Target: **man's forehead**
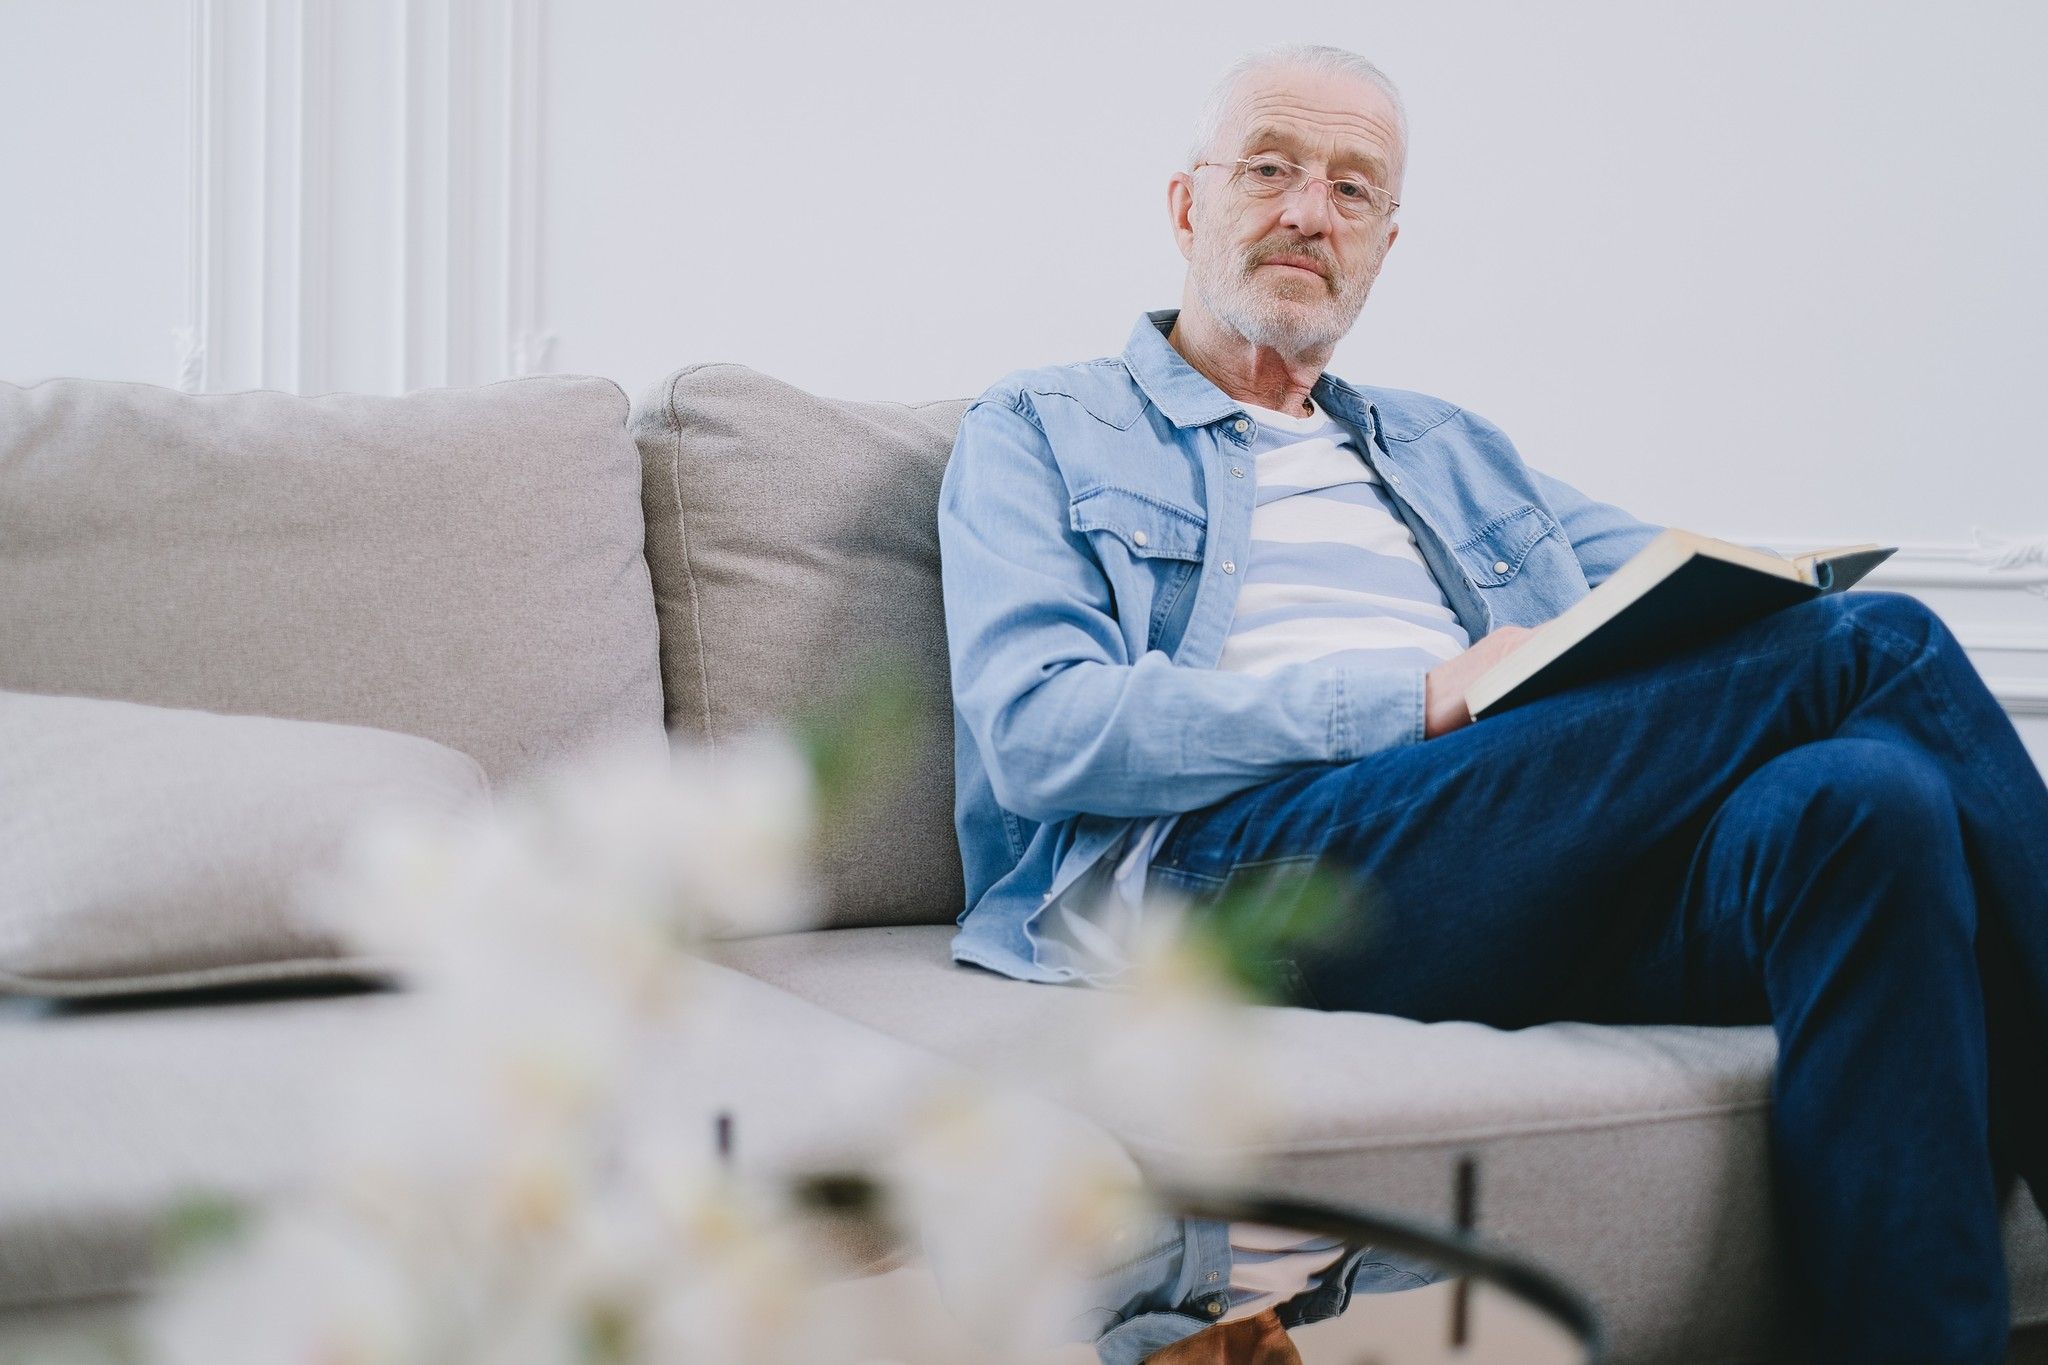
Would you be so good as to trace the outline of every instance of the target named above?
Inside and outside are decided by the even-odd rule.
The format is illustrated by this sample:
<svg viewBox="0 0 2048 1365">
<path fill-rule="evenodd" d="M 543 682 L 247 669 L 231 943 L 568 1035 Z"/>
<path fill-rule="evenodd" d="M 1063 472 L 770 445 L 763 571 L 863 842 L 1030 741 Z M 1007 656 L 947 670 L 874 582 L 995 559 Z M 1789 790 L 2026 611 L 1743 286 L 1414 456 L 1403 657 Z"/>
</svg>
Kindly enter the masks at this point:
<svg viewBox="0 0 2048 1365">
<path fill-rule="evenodd" d="M 1291 89 L 1248 90 L 1239 105 L 1236 123 L 1241 132 L 1239 149 L 1249 151 L 1268 144 L 1297 149 L 1330 146 L 1332 161 L 1348 159 L 1372 164 L 1385 171 L 1388 158 L 1398 146 L 1398 133 L 1390 112 L 1371 87 L 1354 85 L 1312 96 Z"/>
</svg>

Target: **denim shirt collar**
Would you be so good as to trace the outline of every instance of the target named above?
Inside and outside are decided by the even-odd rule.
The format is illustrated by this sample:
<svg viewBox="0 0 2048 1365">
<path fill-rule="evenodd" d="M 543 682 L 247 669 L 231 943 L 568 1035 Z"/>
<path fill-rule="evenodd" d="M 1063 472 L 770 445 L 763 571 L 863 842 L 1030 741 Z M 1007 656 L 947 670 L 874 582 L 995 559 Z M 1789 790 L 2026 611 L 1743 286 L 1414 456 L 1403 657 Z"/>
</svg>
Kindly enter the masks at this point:
<svg viewBox="0 0 2048 1365">
<path fill-rule="evenodd" d="M 1199 426 L 1244 414 L 1244 407 L 1189 364 L 1166 339 L 1180 313 L 1179 309 L 1147 311 L 1135 324 L 1122 354 L 1123 363 L 1142 391 L 1178 429 Z M 1324 372 L 1311 390 L 1320 405 L 1377 439 L 1377 407 L 1346 382 Z"/>
</svg>

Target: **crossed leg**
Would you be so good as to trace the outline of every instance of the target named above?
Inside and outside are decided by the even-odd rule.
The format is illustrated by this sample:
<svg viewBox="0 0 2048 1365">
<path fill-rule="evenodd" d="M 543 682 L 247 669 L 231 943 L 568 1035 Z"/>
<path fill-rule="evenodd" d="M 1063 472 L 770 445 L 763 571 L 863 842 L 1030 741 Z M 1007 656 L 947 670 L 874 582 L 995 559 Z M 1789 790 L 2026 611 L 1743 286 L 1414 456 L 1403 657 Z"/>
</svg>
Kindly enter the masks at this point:
<svg viewBox="0 0 2048 1365">
<path fill-rule="evenodd" d="M 1877 591 L 1816 599 L 1664 661 L 1496 716 L 1435 740 L 1286 776 L 1182 817 L 1152 865 L 1153 878 L 1203 898 L 1239 879 L 1306 862 L 1347 869 L 1358 890 L 1355 920 L 1295 964 L 1320 1006 L 1515 1026 L 1565 1017 L 1771 1021 L 1781 1041 L 1772 1126 L 1782 1208 L 1827 1359 L 1998 1360 L 2007 1327 L 1992 1164 L 1994 1148 L 2028 1175 L 2046 1158 L 2030 1096 L 2001 1096 L 1987 1118 L 1987 1075 L 2039 1076 L 2048 1053 L 2048 788 L 1952 634 L 1916 599 Z"/>
</svg>

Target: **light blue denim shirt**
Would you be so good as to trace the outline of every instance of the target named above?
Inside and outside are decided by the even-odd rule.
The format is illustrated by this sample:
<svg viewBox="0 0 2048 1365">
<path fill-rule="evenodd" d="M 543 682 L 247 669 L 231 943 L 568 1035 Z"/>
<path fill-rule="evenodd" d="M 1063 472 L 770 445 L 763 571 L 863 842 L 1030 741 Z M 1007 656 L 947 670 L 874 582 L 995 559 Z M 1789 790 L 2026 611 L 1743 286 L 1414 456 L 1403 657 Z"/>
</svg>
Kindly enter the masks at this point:
<svg viewBox="0 0 2048 1365">
<path fill-rule="evenodd" d="M 1071 1333 L 1075 1339 L 1092 1341 L 1102 1365 L 1137 1365 L 1149 1356 L 1221 1319 L 1230 1301 L 1230 1225 L 1218 1220 L 1163 1218 L 1133 1239 L 1139 1248 L 1128 1260 L 1090 1281 L 1082 1297 L 1087 1307 Z M 1443 1268 L 1424 1259 L 1368 1245 L 1347 1245 L 1341 1257 L 1315 1286 L 1274 1308 L 1282 1325 L 1290 1330 L 1345 1313 L 1354 1294 L 1403 1292 L 1443 1279 Z"/>
<path fill-rule="evenodd" d="M 952 956 L 1023 980 L 1067 981 L 1074 973 L 1040 961 L 1034 925 L 1046 906 L 1091 873 L 1104 878 L 1127 829 L 1144 817 L 1199 808 L 1309 764 L 1341 762 L 1424 739 L 1424 668 L 1368 668 L 1343 658 L 1302 662 L 1262 676 L 1216 671 L 1248 553 L 1255 491 L 1250 456 L 1255 417 L 1187 363 L 1167 341 L 1177 309 L 1142 316 L 1120 356 L 1012 373 L 989 388 L 964 414 L 940 491 L 938 529 L 955 713 L 956 823 L 968 894 Z M 1410 391 L 1355 387 L 1325 373 L 1312 389 L 1316 402 L 1351 428 L 1472 640 L 1503 624 L 1539 625 L 1577 601 L 1661 530 L 1526 466 L 1500 429 L 1452 403 Z"/>
</svg>

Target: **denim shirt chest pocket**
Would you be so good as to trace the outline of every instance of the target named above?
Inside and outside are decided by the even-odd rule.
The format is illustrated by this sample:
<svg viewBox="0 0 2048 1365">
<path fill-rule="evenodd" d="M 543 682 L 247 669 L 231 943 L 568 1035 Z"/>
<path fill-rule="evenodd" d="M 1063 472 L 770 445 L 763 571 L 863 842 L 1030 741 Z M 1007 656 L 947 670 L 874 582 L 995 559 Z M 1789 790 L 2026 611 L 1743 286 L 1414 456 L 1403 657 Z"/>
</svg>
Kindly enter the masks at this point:
<svg viewBox="0 0 2048 1365">
<path fill-rule="evenodd" d="M 1544 571 L 1565 566 L 1549 564 L 1545 557 L 1570 556 L 1572 552 L 1552 518 L 1539 507 L 1528 503 L 1492 518 L 1451 548 L 1464 575 L 1482 592 L 1494 624 L 1535 625 L 1551 618 L 1571 602 L 1575 594 L 1560 595 L 1559 586 L 1568 583 L 1570 575 Z"/>
<path fill-rule="evenodd" d="M 1122 486 L 1102 484 L 1071 495 L 1070 524 L 1074 531 L 1088 536 L 1110 581 L 1119 618 L 1127 623 L 1143 615 L 1147 631 L 1142 641 L 1133 641 L 1134 656 L 1155 647 L 1165 626 L 1186 603 L 1203 556 L 1207 520 L 1202 514 Z"/>
</svg>

